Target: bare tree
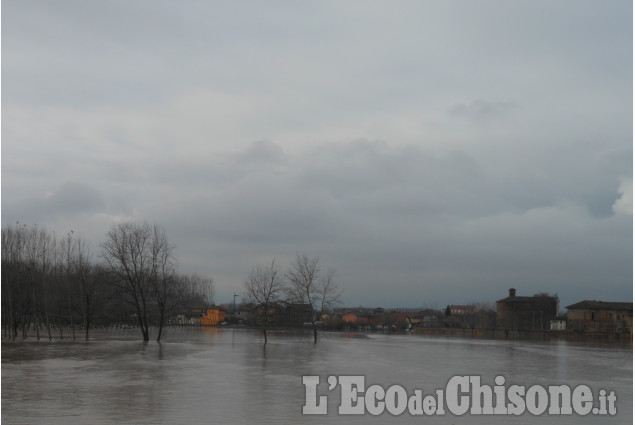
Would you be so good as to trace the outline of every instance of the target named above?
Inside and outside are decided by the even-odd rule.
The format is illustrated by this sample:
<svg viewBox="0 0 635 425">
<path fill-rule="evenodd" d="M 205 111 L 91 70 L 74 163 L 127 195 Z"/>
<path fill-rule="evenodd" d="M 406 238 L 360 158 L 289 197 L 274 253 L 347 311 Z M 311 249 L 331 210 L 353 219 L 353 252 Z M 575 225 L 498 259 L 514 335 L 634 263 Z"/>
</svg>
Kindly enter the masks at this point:
<svg viewBox="0 0 635 425">
<path fill-rule="evenodd" d="M 318 308 L 317 312 L 320 319 L 326 312 L 331 312 L 335 305 L 339 303 L 342 295 L 342 291 L 340 291 L 335 283 L 335 272 L 333 269 L 329 269 L 325 275 L 320 278 L 318 288 L 318 298 L 317 296 Z"/>
<path fill-rule="evenodd" d="M 150 280 L 159 312 L 159 325 L 157 341 L 160 341 L 165 320 L 165 316 L 167 312 L 173 305 L 169 303 L 170 299 L 176 299 L 173 289 L 175 288 L 175 270 L 176 264 L 173 255 L 174 247 L 169 243 L 163 230 L 155 225 L 152 230 L 151 256 L 152 260 L 152 264 Z"/>
<path fill-rule="evenodd" d="M 74 341 L 76 338 L 75 332 L 72 296 L 72 290 L 71 286 L 75 279 L 75 275 L 74 264 L 77 253 L 75 251 L 77 247 L 73 240 L 74 231 L 72 230 L 67 234 L 65 239 L 62 239 L 60 248 L 63 253 L 64 270 L 62 274 L 66 282 L 67 298 L 68 317 Z"/>
<path fill-rule="evenodd" d="M 314 342 L 317 342 L 317 324 L 326 310 L 332 308 L 338 301 L 341 295 L 334 281 L 334 271 L 330 270 L 324 275 L 320 274 L 319 260 L 317 257 L 311 258 L 305 255 L 297 254 L 296 260 L 292 264 L 286 275 L 291 284 L 290 293 L 291 297 L 298 301 L 309 304 L 311 312 L 311 320 L 314 337 Z"/>
<path fill-rule="evenodd" d="M 95 300 L 96 290 L 96 284 L 95 267 L 92 263 L 91 258 L 91 253 L 87 243 L 81 236 L 74 240 L 74 256 L 72 259 L 72 266 L 73 276 L 77 279 L 79 286 L 79 294 L 82 317 L 84 322 L 85 334 L 85 339 L 88 340 L 91 321 L 93 314 L 93 305 Z"/>
<path fill-rule="evenodd" d="M 48 288 L 52 282 L 47 279 L 51 273 L 51 267 L 54 266 L 52 259 L 56 256 L 56 241 L 54 236 L 44 229 L 34 226 L 28 231 L 27 244 L 27 250 L 28 260 L 34 272 L 38 271 L 41 286 L 41 290 L 44 294 L 44 306 L 46 322 L 50 341 L 51 339 L 50 323 L 48 313 Z M 31 298 L 33 302 L 32 310 L 34 319 L 33 323 L 35 327 L 37 339 L 40 339 L 39 329 L 41 320 L 39 316 L 39 299 L 36 280 L 32 276 L 31 287 Z"/>
<path fill-rule="evenodd" d="M 48 339 L 52 339 L 51 331 L 56 325 L 59 329 L 59 338 L 64 339 L 64 327 L 69 326 L 75 338 L 74 326 L 82 322 L 88 339 L 92 323 L 134 320 L 138 322 L 145 340 L 149 339 L 148 329 L 151 322 L 158 325 L 160 338 L 170 310 L 182 301 L 199 305 L 205 303 L 205 298 L 213 299 L 213 280 L 201 278 L 191 279 L 194 283 L 191 287 L 180 285 L 180 279 L 175 277 L 175 262 L 172 255 L 173 248 L 168 242 L 162 229 L 144 224 L 124 223 L 113 226 L 101 248 L 106 265 L 93 264 L 87 242 L 72 231 L 61 237 L 41 227 L 18 223 L 2 229 L 2 320 L 7 336 L 15 340 L 20 329 L 24 339 L 33 328 L 39 341 L 43 327 L 48 334 Z"/>
<path fill-rule="evenodd" d="M 7 321 L 9 337 L 13 340 L 17 337 L 18 329 L 24 318 L 22 314 L 23 294 L 23 289 L 25 286 L 26 265 L 25 254 L 26 225 L 22 225 L 18 222 L 15 226 L 8 226 L 2 229 L 2 312 Z"/>
<path fill-rule="evenodd" d="M 468 327 L 480 329 L 490 329 L 495 327 L 496 317 L 496 311 L 495 306 L 492 302 L 486 301 L 488 302 L 474 302 L 471 304 L 474 308 L 471 314 L 467 317 L 468 321 Z"/>
<path fill-rule="evenodd" d="M 138 224 L 127 221 L 113 225 L 107 235 L 107 239 L 102 245 L 102 255 L 109 270 L 115 281 L 126 296 L 127 301 L 133 306 L 144 341 L 149 341 L 149 311 L 153 301 L 157 302 L 162 322 L 165 311 L 165 299 L 168 293 L 168 286 L 171 281 L 169 275 L 173 273 L 172 264 L 172 246 L 168 244 L 163 230 L 155 226 L 151 227 L 148 223 Z M 159 297 L 164 297 L 160 302 Z"/>
<path fill-rule="evenodd" d="M 170 308 L 177 308 L 187 311 L 195 307 L 214 303 L 214 290 L 215 284 L 213 279 L 208 277 L 202 276 L 196 274 L 186 275 L 176 274 L 174 277 L 174 291 L 176 295 L 175 299 L 171 301 Z"/>
<path fill-rule="evenodd" d="M 252 268 L 248 280 L 244 282 L 245 289 L 248 297 L 257 309 L 256 314 L 257 319 L 263 326 L 263 332 L 265 343 L 267 343 L 267 329 L 271 319 L 272 309 L 280 298 L 284 290 L 284 282 L 279 268 L 274 260 L 268 265 L 258 265 Z"/>
</svg>

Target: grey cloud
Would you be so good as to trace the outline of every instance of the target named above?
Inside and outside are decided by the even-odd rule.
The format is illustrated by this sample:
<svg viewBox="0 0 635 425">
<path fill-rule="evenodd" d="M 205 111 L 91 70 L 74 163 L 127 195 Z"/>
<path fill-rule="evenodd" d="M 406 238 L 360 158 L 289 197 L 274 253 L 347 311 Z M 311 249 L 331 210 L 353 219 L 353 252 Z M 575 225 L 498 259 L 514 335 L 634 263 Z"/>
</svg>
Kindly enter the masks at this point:
<svg viewBox="0 0 635 425">
<path fill-rule="evenodd" d="M 239 156 L 238 162 L 250 165 L 257 165 L 261 163 L 281 163 L 284 159 L 284 153 L 282 147 L 270 141 L 264 140 L 260 140 L 252 143 L 243 154 Z"/>
<path fill-rule="evenodd" d="M 579 175 L 564 179 L 537 179 L 523 174 L 525 169 L 506 174 L 511 181 L 503 181 L 469 155 L 459 152 L 437 155 L 412 146 L 393 147 L 381 142 L 356 141 L 340 145 L 322 146 L 302 156 L 283 156 L 282 168 L 277 173 L 266 167 L 244 169 L 225 185 L 223 179 L 213 180 L 207 196 L 195 197 L 188 195 L 171 211 L 163 202 L 159 218 L 185 240 L 180 245 L 194 244 L 187 257 L 193 257 L 195 248 L 207 250 L 218 267 L 245 267 L 257 258 L 292 256 L 296 250 L 308 250 L 333 263 L 349 289 L 348 296 L 356 300 L 384 298 L 397 300 L 418 288 L 423 303 L 431 285 L 441 285 L 449 290 L 460 291 L 466 302 L 478 298 L 485 287 L 493 298 L 505 290 L 511 279 L 536 292 L 556 286 L 565 294 L 577 286 L 592 295 L 592 282 L 609 272 L 616 296 L 622 296 L 620 282 L 629 279 L 629 221 L 609 216 L 597 219 L 585 205 L 594 200 L 594 192 L 579 191 Z M 601 191 L 610 206 L 626 190 L 614 184 Z M 625 255 L 616 255 L 607 245 L 623 251 Z M 373 296 L 365 295 L 371 286 Z"/>
<path fill-rule="evenodd" d="M 452 119 L 456 119 L 465 120 L 470 122 L 491 124 L 509 117 L 520 107 L 517 104 L 509 101 L 505 102 L 493 102 L 479 99 L 469 103 L 463 103 L 457 104 L 449 108 L 448 113 Z"/>
<path fill-rule="evenodd" d="M 94 212 L 101 210 L 104 206 L 104 201 L 100 193 L 93 188 L 77 182 L 66 182 L 54 192 L 39 198 L 32 198 L 23 200 L 12 205 L 3 205 L 3 210 L 7 207 L 7 210 L 3 211 L 3 215 L 11 217 L 24 222 L 25 221 L 42 222 L 62 216 L 66 215 L 71 217 Z"/>
<path fill-rule="evenodd" d="M 632 175 L 632 4 L 567 1 L 552 3 L 488 1 L 385 3 L 327 1 L 278 5 L 208 1 L 174 2 L 11 1 L 3 2 L 3 81 L 2 164 L 3 220 L 34 221 L 89 234 L 98 242 L 112 222 L 125 218 L 159 222 L 177 245 L 180 265 L 217 278 L 220 300 L 240 286 L 253 263 L 277 257 L 282 264 L 301 250 L 336 268 L 349 302 L 395 305 L 496 299 L 513 281 L 523 285 L 522 293 L 557 290 L 563 296 L 628 298 L 632 279 L 632 185 L 622 179 Z"/>
<path fill-rule="evenodd" d="M 615 201 L 612 207 L 612 211 L 616 214 L 633 215 L 633 183 L 632 178 L 623 177 L 620 182 L 618 189 L 618 193 L 619 197 Z"/>
<path fill-rule="evenodd" d="M 288 159 L 281 146 L 269 141 L 254 141 L 244 151 L 236 155 L 228 155 L 178 156 L 167 159 L 162 159 L 150 166 L 149 179 L 154 182 L 170 186 L 176 186 L 185 185 L 195 187 L 207 188 L 214 190 L 218 187 L 227 187 L 251 174 L 265 170 L 274 171 L 280 166 L 284 166 Z"/>
</svg>

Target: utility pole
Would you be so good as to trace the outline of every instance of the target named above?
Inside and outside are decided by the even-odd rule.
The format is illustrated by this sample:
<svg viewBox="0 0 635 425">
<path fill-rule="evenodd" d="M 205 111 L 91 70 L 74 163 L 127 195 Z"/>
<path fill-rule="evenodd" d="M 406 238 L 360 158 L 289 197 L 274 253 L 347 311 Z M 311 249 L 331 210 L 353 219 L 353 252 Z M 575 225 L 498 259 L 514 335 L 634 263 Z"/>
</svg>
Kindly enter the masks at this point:
<svg viewBox="0 0 635 425">
<path fill-rule="evenodd" d="M 236 297 L 240 296 L 239 295 L 235 293 L 234 292 L 233 298 L 234 296 L 234 300 L 233 303 L 234 305 L 233 312 L 235 316 L 236 308 Z"/>
</svg>

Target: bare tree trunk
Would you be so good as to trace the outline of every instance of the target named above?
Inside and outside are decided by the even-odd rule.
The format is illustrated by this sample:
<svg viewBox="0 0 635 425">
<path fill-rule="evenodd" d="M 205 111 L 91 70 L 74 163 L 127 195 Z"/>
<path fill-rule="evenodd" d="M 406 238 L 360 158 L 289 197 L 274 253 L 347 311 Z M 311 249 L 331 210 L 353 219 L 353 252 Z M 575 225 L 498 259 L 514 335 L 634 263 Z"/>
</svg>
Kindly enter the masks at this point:
<svg viewBox="0 0 635 425">
<path fill-rule="evenodd" d="M 21 324 L 21 328 L 23 340 L 26 340 L 27 338 L 27 331 L 25 327 L 26 326 L 25 322 L 26 320 L 26 316 L 22 310 L 21 314 L 21 318 L 20 322 Z"/>
<path fill-rule="evenodd" d="M 71 299 L 70 290 L 70 282 L 68 285 L 68 304 L 69 308 L 70 324 L 73 337 L 73 340 L 77 339 L 76 338 L 74 328 L 73 316 Z"/>
<path fill-rule="evenodd" d="M 13 333 L 15 316 L 14 307 L 14 301 L 12 296 L 12 292 L 10 284 L 8 284 L 9 300 L 9 326 L 10 336 L 14 336 L 10 339 L 15 340 L 15 336 Z"/>
<path fill-rule="evenodd" d="M 39 328 L 40 330 L 39 323 L 39 319 L 37 313 L 34 318 L 34 324 L 36 331 L 36 335 L 37 341 L 40 341 L 40 335 Z"/>
<path fill-rule="evenodd" d="M 163 308 L 160 313 L 159 329 L 158 330 L 157 342 L 161 342 L 160 341 L 162 334 L 164 319 L 164 313 Z"/>
<path fill-rule="evenodd" d="M 74 327 L 73 314 L 71 295 L 71 281 L 73 276 L 72 263 L 72 258 L 74 254 L 74 248 L 72 238 L 73 233 L 72 229 L 67 235 L 66 241 L 63 241 L 63 247 L 66 251 L 65 266 L 65 273 L 67 294 L 68 308 L 69 317 L 71 330 L 73 336 L 73 340 L 76 339 Z"/>
<path fill-rule="evenodd" d="M 46 324 L 48 335 L 49 341 L 53 340 L 52 339 L 51 328 L 50 324 L 50 320 L 48 312 L 48 305 L 47 298 L 48 298 L 46 295 L 45 302 L 45 316 Z"/>
<path fill-rule="evenodd" d="M 146 297 L 142 297 L 143 313 L 143 324 L 145 332 L 144 335 L 144 341 L 148 342 L 149 340 L 149 327 L 147 315 L 147 306 L 145 298 Z"/>
<path fill-rule="evenodd" d="M 90 319 L 90 302 L 89 297 L 86 297 L 86 302 L 85 323 L 85 340 L 88 341 L 89 339 Z"/>
<path fill-rule="evenodd" d="M 140 329 L 142 333 L 143 341 L 145 342 L 149 341 L 149 335 L 148 330 L 145 323 L 144 324 L 144 319 L 142 315 L 141 309 L 139 305 L 137 305 L 137 310 L 138 322 Z"/>
<path fill-rule="evenodd" d="M 59 306 L 58 304 L 58 320 L 60 336 L 60 339 L 63 340 L 63 329 L 62 312 L 61 301 Z"/>
</svg>

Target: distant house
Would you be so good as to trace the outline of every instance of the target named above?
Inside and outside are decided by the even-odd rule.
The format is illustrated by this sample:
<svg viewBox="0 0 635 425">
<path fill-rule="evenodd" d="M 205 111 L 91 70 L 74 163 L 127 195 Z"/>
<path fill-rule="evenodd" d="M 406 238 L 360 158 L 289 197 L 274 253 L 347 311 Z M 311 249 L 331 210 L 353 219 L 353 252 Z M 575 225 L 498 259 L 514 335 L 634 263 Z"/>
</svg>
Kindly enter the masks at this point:
<svg viewBox="0 0 635 425">
<path fill-rule="evenodd" d="M 296 303 L 291 303 L 284 301 L 278 301 L 269 305 L 267 309 L 267 319 L 270 325 L 287 326 L 301 326 L 306 323 L 312 321 L 312 316 L 313 312 L 310 304 Z M 265 309 L 264 305 L 254 305 L 249 313 L 249 320 L 253 322 L 260 322 L 264 320 L 265 316 Z"/>
<path fill-rule="evenodd" d="M 568 309 L 567 320 L 567 328 L 572 331 L 583 332 L 626 333 L 632 334 L 633 321 L 632 317 L 633 309 L 633 303 L 623 302 L 614 302 L 592 301 L 586 300 L 566 307 Z"/>
<path fill-rule="evenodd" d="M 427 309 L 420 312 L 421 321 L 419 326 L 428 327 L 440 327 L 443 323 L 444 314 L 441 311 L 432 309 Z"/>
<path fill-rule="evenodd" d="M 562 317 L 560 316 L 556 318 L 551 320 L 550 321 L 550 330 L 559 331 L 566 330 L 567 321 L 566 317 Z"/>
<path fill-rule="evenodd" d="M 365 315 L 357 315 L 357 322 L 355 323 L 362 324 L 370 324 L 374 321 L 374 317 L 373 316 Z"/>
<path fill-rule="evenodd" d="M 389 313 L 385 314 L 383 319 L 386 325 L 391 325 L 395 326 L 399 328 L 404 326 L 408 324 L 408 319 L 411 313 L 395 311 L 390 311 Z"/>
<path fill-rule="evenodd" d="M 232 323 L 243 324 L 249 322 L 251 314 L 250 310 L 246 308 L 241 308 L 232 312 L 227 315 L 227 319 Z"/>
<path fill-rule="evenodd" d="M 372 325 L 376 325 L 378 316 L 373 314 L 360 314 L 362 315 L 357 315 L 357 323 L 361 324 Z"/>
<path fill-rule="evenodd" d="M 201 325 L 200 319 L 204 314 L 206 310 L 204 306 L 199 306 L 197 307 L 180 311 L 175 316 L 175 323 L 179 325 Z"/>
<path fill-rule="evenodd" d="M 360 315 L 375 316 L 383 314 L 385 311 L 382 307 L 373 308 L 369 308 L 358 306 L 360 307 L 338 307 L 333 309 L 333 313 L 340 316 L 343 314 L 351 312 L 359 316 Z"/>
<path fill-rule="evenodd" d="M 301 326 L 305 323 L 312 321 L 312 317 L 313 311 L 310 304 L 300 303 L 294 303 L 280 302 L 279 308 L 281 309 L 279 319 L 281 324 L 296 326 Z"/>
<path fill-rule="evenodd" d="M 370 314 L 357 314 L 353 312 L 347 312 L 340 315 L 339 316 L 342 322 L 350 324 L 366 324 L 370 325 L 375 324 L 376 320 L 375 316 Z"/>
<path fill-rule="evenodd" d="M 450 310 L 450 314 L 455 315 L 469 315 L 474 313 L 476 308 L 472 305 L 451 305 L 449 306 Z"/>
<path fill-rule="evenodd" d="M 511 330 L 546 330 L 550 329 L 550 321 L 555 319 L 558 315 L 559 305 L 557 296 L 542 295 L 528 296 L 516 296 L 516 289 L 510 287 L 509 292 L 509 296 L 496 302 L 497 311 L 496 322 L 499 328 Z"/>
<path fill-rule="evenodd" d="M 382 307 L 375 308 L 349 307 L 347 308 L 338 308 L 334 309 L 334 314 L 344 323 L 353 324 L 374 325 L 383 322 L 385 311 Z"/>
<path fill-rule="evenodd" d="M 422 321 L 421 317 L 412 315 L 407 318 L 407 320 L 408 322 L 413 325 L 417 325 L 421 323 Z"/>
<path fill-rule="evenodd" d="M 204 316 L 200 317 L 200 324 L 204 326 L 214 326 L 219 324 L 225 321 L 225 310 L 219 307 L 214 306 L 207 308 L 206 312 Z"/>
</svg>

